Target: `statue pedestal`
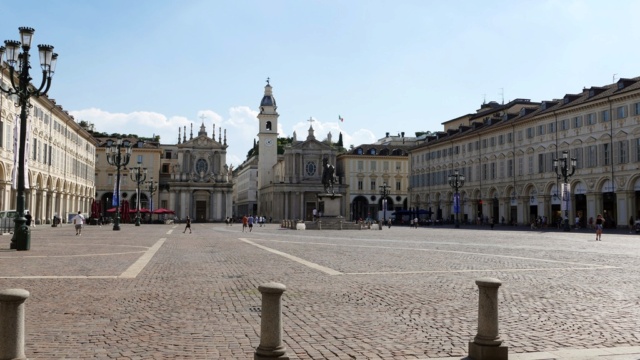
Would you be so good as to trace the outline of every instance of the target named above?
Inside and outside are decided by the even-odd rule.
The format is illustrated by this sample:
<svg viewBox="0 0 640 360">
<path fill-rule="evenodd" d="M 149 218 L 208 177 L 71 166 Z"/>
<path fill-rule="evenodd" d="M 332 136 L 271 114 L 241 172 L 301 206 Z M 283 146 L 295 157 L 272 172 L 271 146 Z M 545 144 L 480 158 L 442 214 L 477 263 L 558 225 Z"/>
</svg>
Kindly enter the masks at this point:
<svg viewBox="0 0 640 360">
<path fill-rule="evenodd" d="M 317 195 L 318 201 L 318 209 L 322 216 L 323 217 L 333 217 L 344 216 L 341 213 L 341 205 L 343 196 L 340 194 L 320 193 Z"/>
</svg>

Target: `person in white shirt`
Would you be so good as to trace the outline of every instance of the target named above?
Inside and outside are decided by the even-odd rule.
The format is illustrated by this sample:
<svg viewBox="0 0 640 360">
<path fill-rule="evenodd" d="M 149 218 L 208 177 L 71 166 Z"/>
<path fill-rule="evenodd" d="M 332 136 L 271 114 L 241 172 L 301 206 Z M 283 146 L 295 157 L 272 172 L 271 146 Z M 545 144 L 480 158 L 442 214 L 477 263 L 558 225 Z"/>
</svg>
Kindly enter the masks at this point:
<svg viewBox="0 0 640 360">
<path fill-rule="evenodd" d="M 81 211 L 78 211 L 78 214 L 73 218 L 73 222 L 75 225 L 76 232 L 76 236 L 81 235 L 81 233 L 82 227 L 85 221 L 85 219 L 83 215 L 82 216 Z"/>
</svg>

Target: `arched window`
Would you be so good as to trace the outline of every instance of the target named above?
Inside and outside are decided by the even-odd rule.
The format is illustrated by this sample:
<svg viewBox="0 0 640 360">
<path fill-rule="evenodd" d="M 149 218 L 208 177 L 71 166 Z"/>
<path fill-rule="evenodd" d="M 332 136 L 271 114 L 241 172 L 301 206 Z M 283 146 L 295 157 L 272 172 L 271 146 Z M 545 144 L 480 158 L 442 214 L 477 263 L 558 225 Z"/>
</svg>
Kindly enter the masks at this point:
<svg viewBox="0 0 640 360">
<path fill-rule="evenodd" d="M 362 155 L 363 153 L 363 152 L 362 148 L 358 148 L 356 151 L 356 152 L 358 155 Z"/>
<path fill-rule="evenodd" d="M 376 155 L 376 149 L 374 148 L 370 148 L 368 152 L 370 155 Z"/>
</svg>

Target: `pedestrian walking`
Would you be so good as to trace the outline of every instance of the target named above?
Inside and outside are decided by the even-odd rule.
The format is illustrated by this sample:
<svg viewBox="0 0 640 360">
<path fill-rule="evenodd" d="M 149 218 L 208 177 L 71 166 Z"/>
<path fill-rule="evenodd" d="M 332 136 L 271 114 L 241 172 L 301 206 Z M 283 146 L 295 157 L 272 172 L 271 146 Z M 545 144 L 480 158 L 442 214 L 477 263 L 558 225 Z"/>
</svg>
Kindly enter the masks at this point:
<svg viewBox="0 0 640 360">
<path fill-rule="evenodd" d="M 418 218 L 416 218 L 418 217 L 414 218 L 413 223 L 416 229 L 418 228 Z"/>
<path fill-rule="evenodd" d="M 494 217 L 491 217 L 490 220 L 490 228 L 493 229 L 494 227 Z"/>
<path fill-rule="evenodd" d="M 580 218 L 581 217 L 577 216 L 575 218 L 575 229 L 580 229 Z"/>
<path fill-rule="evenodd" d="M 252 230 L 254 221 L 254 217 L 251 217 L 251 215 L 248 219 L 248 224 L 249 232 L 253 231 Z"/>
<path fill-rule="evenodd" d="M 32 224 L 32 216 L 29 211 L 30 210 L 26 210 L 25 213 L 26 224 L 27 226 L 31 226 Z"/>
<path fill-rule="evenodd" d="M 245 230 L 248 226 L 248 218 L 245 214 L 245 216 L 243 216 L 242 221 L 242 232 L 245 232 Z"/>
<path fill-rule="evenodd" d="M 191 235 L 192 232 L 191 227 L 191 220 L 189 216 L 187 216 L 186 219 L 186 225 L 184 230 L 183 233 L 185 233 L 188 228 L 189 230 Z"/>
<path fill-rule="evenodd" d="M 391 228 L 392 222 L 391 218 L 390 220 L 389 218 L 387 221 L 388 228 Z"/>
<path fill-rule="evenodd" d="M 76 234 L 76 236 L 80 236 L 81 234 L 82 228 L 85 221 L 85 219 L 81 212 L 82 211 L 78 211 L 78 214 L 73 218 L 73 222 L 75 226 Z"/>
<path fill-rule="evenodd" d="M 605 220 L 602 216 L 601 214 L 598 214 L 595 222 L 596 230 L 596 241 L 601 241 L 601 236 L 603 231 L 603 227 Z"/>
</svg>

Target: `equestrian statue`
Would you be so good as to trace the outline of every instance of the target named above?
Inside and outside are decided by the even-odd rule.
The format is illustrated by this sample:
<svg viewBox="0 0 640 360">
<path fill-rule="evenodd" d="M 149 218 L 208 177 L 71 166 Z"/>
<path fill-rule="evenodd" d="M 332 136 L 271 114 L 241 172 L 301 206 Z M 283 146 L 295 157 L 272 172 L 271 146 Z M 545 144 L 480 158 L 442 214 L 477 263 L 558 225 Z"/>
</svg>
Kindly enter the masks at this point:
<svg viewBox="0 0 640 360">
<path fill-rule="evenodd" d="M 322 183 L 324 187 L 324 191 L 327 193 L 335 194 L 333 186 L 335 182 L 334 174 L 335 172 L 335 167 L 328 163 L 328 158 L 323 158 L 323 166 Z"/>
</svg>

